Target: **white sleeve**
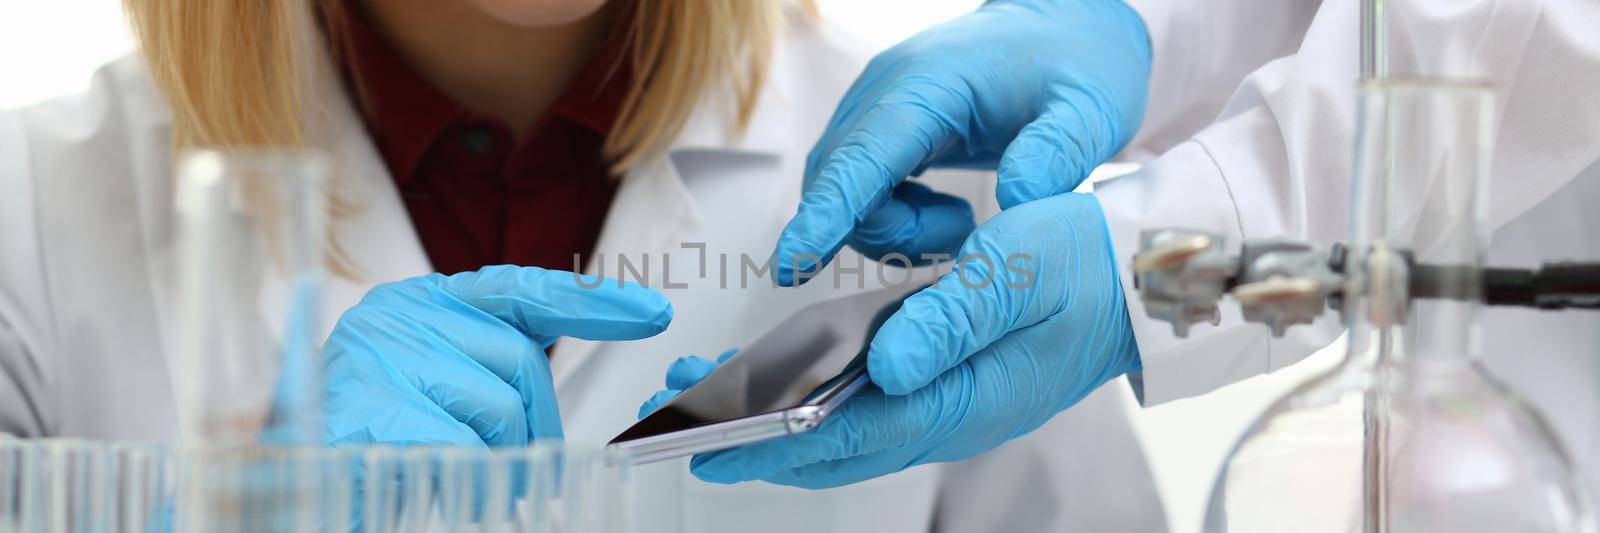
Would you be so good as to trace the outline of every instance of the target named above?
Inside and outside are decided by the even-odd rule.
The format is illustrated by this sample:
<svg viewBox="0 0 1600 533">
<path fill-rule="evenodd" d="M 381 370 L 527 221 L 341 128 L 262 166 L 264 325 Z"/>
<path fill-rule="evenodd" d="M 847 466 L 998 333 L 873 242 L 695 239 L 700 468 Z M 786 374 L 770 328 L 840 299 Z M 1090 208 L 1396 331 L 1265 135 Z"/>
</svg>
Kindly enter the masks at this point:
<svg viewBox="0 0 1600 533">
<path fill-rule="evenodd" d="M 0 111 L 0 434 L 37 437 L 48 433 L 46 412 L 49 407 L 46 386 L 49 371 L 41 352 L 49 337 L 42 318 L 47 316 L 32 182 L 22 127 L 15 113 Z"/>
<path fill-rule="evenodd" d="M 1226 384 L 1299 361 L 1334 338 L 1340 329 L 1330 313 L 1312 326 L 1294 327 L 1284 339 L 1272 339 L 1263 326 L 1243 323 L 1236 303 L 1223 302 L 1222 326 L 1197 325 L 1184 340 L 1174 337 L 1168 324 L 1147 318 L 1132 284 L 1129 264 L 1140 228 L 1177 226 L 1212 230 L 1224 234 L 1235 252 L 1241 239 L 1284 236 L 1326 245 L 1346 238 L 1358 69 L 1358 9 L 1332 2 L 1318 12 L 1296 54 L 1268 63 L 1245 79 L 1221 119 L 1131 175 L 1106 182 L 1095 190 L 1107 214 L 1144 368 L 1132 381 L 1141 401 L 1148 405 L 1207 392 Z M 1488 78 L 1499 90 L 1499 117 L 1490 195 L 1492 223 L 1499 226 L 1543 200 L 1600 156 L 1600 78 L 1600 32 L 1592 31 L 1600 16 L 1600 5 L 1590 0 L 1481 0 L 1464 4 L 1455 0 L 1421 0 L 1390 4 L 1391 71 L 1394 75 Z"/>
<path fill-rule="evenodd" d="M 1218 118 L 1228 100 L 1245 76 L 1273 59 L 1292 54 L 1301 41 L 1321 0 L 1238 0 L 1232 1 L 1126 0 L 1145 22 L 1150 37 L 1153 57 L 1148 102 L 1139 132 L 1117 157 L 1122 160 L 1146 161 L 1172 148 Z"/>
</svg>

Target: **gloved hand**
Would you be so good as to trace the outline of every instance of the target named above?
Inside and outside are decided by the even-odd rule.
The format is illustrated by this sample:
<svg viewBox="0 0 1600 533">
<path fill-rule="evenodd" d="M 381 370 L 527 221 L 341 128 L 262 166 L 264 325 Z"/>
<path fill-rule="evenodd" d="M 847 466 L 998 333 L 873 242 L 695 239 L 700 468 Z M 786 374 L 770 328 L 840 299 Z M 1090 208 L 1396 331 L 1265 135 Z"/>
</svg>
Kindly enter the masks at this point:
<svg viewBox="0 0 1600 533">
<path fill-rule="evenodd" d="M 931 287 L 909 297 L 871 341 L 868 364 L 873 383 L 811 432 L 694 457 L 691 471 L 702 480 L 724 483 L 761 479 L 781 484 L 812 488 L 835 487 L 891 473 L 919 464 L 966 459 L 1035 429 L 1112 378 L 1141 368 L 1104 218 L 1097 201 L 1090 195 L 1066 194 L 1017 206 L 1000 214 L 976 230 L 962 248 L 963 262 Z M 700 358 L 683 358 L 668 370 L 668 389 L 683 389 L 707 375 L 716 366 Z M 640 412 L 652 410 L 672 393 L 659 393 Z"/>
<path fill-rule="evenodd" d="M 672 306 L 661 293 L 630 282 L 620 287 L 616 281 L 587 278 L 582 287 L 572 273 L 528 267 L 494 266 L 450 276 L 434 274 L 378 286 L 342 316 L 325 344 L 326 436 L 329 443 L 447 444 L 477 446 L 518 446 L 540 438 L 560 438 L 563 432 L 545 351 L 560 335 L 593 340 L 643 339 L 665 330 L 672 318 Z"/>
<path fill-rule="evenodd" d="M 1152 52 L 1142 19 L 1120 0 L 991 0 L 971 14 L 925 31 L 876 56 L 843 98 L 825 132 L 808 157 L 799 211 L 783 231 L 774 254 L 778 281 L 786 285 L 802 283 L 807 274 L 819 271 L 845 242 L 872 259 L 897 251 L 917 260 L 923 254 L 954 252 L 974 226 L 970 208 L 963 200 L 902 181 L 930 167 L 998 168 L 997 197 L 1002 208 L 1070 191 L 1129 141 L 1143 118 Z"/>
</svg>

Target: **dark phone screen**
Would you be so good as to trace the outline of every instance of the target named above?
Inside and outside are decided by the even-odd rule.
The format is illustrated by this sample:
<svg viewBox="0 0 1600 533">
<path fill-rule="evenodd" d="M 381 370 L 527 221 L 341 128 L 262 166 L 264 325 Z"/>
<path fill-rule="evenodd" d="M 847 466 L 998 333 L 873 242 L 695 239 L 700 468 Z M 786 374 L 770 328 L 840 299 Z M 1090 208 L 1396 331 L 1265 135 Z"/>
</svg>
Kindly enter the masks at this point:
<svg viewBox="0 0 1600 533">
<path fill-rule="evenodd" d="M 735 420 L 818 402 L 824 398 L 811 398 L 812 394 L 849 367 L 864 363 L 866 348 L 878 326 L 897 310 L 903 297 L 920 290 L 920 286 L 912 289 L 900 288 L 881 289 L 817 303 L 806 307 L 765 334 L 718 367 L 712 374 L 612 440 L 612 444 L 665 434 L 723 421 Z"/>
</svg>

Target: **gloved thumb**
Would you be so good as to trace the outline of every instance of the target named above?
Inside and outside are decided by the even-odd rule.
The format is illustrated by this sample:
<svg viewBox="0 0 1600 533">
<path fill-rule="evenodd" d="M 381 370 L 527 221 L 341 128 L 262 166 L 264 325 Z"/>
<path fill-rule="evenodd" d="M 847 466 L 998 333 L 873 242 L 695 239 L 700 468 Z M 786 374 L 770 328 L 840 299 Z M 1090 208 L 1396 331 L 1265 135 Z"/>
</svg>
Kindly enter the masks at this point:
<svg viewBox="0 0 1600 533">
<path fill-rule="evenodd" d="M 1031 201 L 1070 192 L 1083 182 L 1094 168 L 1114 154 L 1116 148 L 1107 148 L 1112 142 L 1103 122 L 1084 118 L 1068 101 L 1053 103 L 1037 118 L 1022 128 L 1005 150 L 998 166 L 996 196 L 1001 208 L 1006 209 Z"/>
<path fill-rule="evenodd" d="M 1064 194 L 1003 211 L 977 229 L 967 241 L 954 269 L 932 285 L 907 298 L 875 334 L 869 350 L 868 369 L 872 381 L 888 395 L 903 395 L 913 392 L 1007 334 L 1035 324 L 1060 311 L 1071 292 L 1081 288 L 1072 283 L 1106 247 L 1093 245 L 1107 239 L 1099 205 L 1092 195 Z"/>
<path fill-rule="evenodd" d="M 995 287 L 996 267 L 1005 268 L 986 258 L 977 261 L 964 258 L 955 271 L 948 273 L 933 285 L 907 298 L 899 310 L 886 321 L 873 338 L 868 357 L 868 368 L 872 381 L 888 395 L 908 394 L 926 385 L 939 375 L 1010 330 L 1017 321 L 1016 312 L 1010 305 L 1012 299 Z M 962 276 L 975 280 L 989 279 L 978 286 L 969 286 Z"/>
</svg>

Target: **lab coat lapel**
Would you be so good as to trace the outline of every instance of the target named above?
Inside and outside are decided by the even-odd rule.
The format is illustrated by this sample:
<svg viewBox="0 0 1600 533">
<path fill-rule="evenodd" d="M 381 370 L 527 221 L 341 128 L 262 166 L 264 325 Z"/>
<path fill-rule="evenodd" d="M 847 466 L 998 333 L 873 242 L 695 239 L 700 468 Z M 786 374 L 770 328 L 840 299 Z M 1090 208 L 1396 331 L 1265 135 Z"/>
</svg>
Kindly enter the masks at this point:
<svg viewBox="0 0 1600 533">
<path fill-rule="evenodd" d="M 669 158 L 664 156 L 650 159 L 625 175 L 615 197 L 593 254 L 583 269 L 583 273 L 607 277 L 606 283 L 616 283 L 618 258 L 625 256 L 634 262 L 647 257 L 658 258 L 686 235 L 699 229 L 700 217 L 697 207 Z M 589 359 L 602 342 L 567 338 L 559 341 L 551 355 L 551 366 L 554 382 L 558 387 Z M 646 283 L 655 286 L 658 273 L 653 268 Z"/>
<path fill-rule="evenodd" d="M 777 157 L 788 143 L 789 128 L 779 119 L 783 106 L 763 105 L 752 120 L 748 135 L 734 132 L 727 126 L 734 123 L 731 95 L 724 94 L 702 102 L 686 123 L 681 133 L 663 155 L 648 159 L 626 174 L 611 207 L 593 255 L 581 272 L 607 277 L 609 282 L 618 276 L 618 258 L 625 256 L 636 263 L 647 256 L 655 263 L 664 262 L 663 254 L 675 249 L 702 227 L 701 207 L 688 186 L 696 177 L 684 175 L 674 156 L 688 152 L 704 152 Z M 559 388 L 584 365 L 605 342 L 563 338 L 555 347 L 551 362 L 554 383 Z M 656 265 L 648 274 L 648 286 L 661 287 L 663 271 Z M 779 97 L 773 94 L 763 94 L 763 102 L 775 102 Z"/>
<path fill-rule="evenodd" d="M 342 89 L 328 61 L 322 61 L 310 89 L 320 95 L 307 101 L 326 103 L 308 111 L 308 145 L 326 151 L 332 162 L 330 192 L 336 207 L 329 222 L 330 244 L 338 259 L 352 271 L 349 276 L 325 274 L 320 306 L 320 338 L 325 337 L 345 310 L 355 305 L 374 285 L 432 273 L 431 263 L 424 252 L 394 182 L 354 107 Z M 281 317 L 287 308 L 268 309 L 267 317 Z M 287 287 L 287 280 L 278 280 Z"/>
</svg>

